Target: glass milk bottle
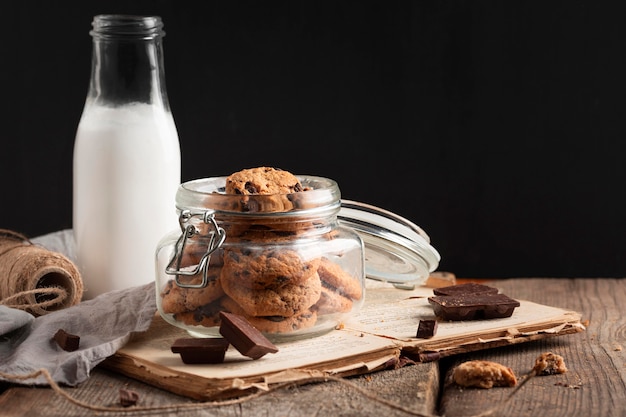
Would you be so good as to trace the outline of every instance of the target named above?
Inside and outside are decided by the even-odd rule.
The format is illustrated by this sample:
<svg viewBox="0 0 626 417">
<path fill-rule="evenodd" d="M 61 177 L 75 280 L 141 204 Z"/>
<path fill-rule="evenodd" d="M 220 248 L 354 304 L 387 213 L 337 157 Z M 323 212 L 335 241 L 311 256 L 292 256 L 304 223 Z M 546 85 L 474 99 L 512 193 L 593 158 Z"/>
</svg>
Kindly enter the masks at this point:
<svg viewBox="0 0 626 417">
<path fill-rule="evenodd" d="M 77 261 L 85 286 L 84 299 L 89 299 L 106 292 L 132 287 L 152 282 L 155 274 L 154 255 L 157 244 L 164 234 L 178 227 L 175 213 L 172 208 L 180 181 L 180 146 L 177 131 L 169 105 L 166 90 L 163 57 L 163 21 L 157 16 L 99 15 L 94 17 L 90 34 L 93 40 L 91 78 L 84 108 L 76 134 L 73 159 L 73 229 L 76 242 Z"/>
</svg>

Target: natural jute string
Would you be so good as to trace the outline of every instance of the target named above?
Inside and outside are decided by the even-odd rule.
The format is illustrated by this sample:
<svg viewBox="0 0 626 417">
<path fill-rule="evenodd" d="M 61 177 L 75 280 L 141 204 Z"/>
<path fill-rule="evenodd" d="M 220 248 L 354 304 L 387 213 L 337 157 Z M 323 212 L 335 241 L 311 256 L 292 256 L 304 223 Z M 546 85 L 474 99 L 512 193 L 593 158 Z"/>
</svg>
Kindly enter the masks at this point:
<svg viewBox="0 0 626 417">
<path fill-rule="evenodd" d="M 48 250 L 29 241 L 24 235 L 10 230 L 0 229 L 0 304 L 27 311 L 36 316 L 40 316 L 50 312 L 71 306 L 79 303 L 83 294 L 83 283 L 77 267 L 66 257 L 62 254 Z"/>
</svg>

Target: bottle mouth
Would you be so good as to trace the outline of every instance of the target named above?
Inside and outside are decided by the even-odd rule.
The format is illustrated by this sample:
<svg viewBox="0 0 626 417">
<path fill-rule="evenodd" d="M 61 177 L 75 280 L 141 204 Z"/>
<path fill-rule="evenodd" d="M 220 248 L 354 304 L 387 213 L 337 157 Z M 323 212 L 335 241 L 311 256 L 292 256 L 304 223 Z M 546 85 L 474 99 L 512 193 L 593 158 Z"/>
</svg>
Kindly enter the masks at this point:
<svg viewBox="0 0 626 417">
<path fill-rule="evenodd" d="M 90 35 L 97 38 L 119 38 L 146 39 L 152 39 L 165 36 L 162 20 L 160 16 L 145 16 L 117 14 L 105 14 L 94 16 L 92 23 L 93 28 L 90 32 Z"/>
</svg>

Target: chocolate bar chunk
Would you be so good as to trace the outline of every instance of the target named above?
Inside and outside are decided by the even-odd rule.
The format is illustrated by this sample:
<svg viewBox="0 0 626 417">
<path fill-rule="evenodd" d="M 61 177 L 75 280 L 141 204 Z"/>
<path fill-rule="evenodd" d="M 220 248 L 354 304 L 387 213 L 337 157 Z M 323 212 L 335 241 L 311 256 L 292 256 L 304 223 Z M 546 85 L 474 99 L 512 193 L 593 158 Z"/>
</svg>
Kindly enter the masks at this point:
<svg viewBox="0 0 626 417">
<path fill-rule="evenodd" d="M 437 326 L 437 321 L 433 319 L 421 319 L 419 323 L 416 335 L 417 338 L 432 338 L 436 334 Z"/>
<path fill-rule="evenodd" d="M 278 348 L 271 342 L 257 329 L 253 326 L 242 316 L 222 311 L 220 314 L 220 324 L 219 333 L 223 336 L 243 355 L 254 359 L 258 359 L 268 353 L 274 353 L 278 352 Z"/>
<path fill-rule="evenodd" d="M 475 294 L 484 293 L 497 294 L 499 290 L 496 288 L 481 284 L 475 283 L 464 283 L 462 284 L 452 285 L 450 286 L 437 288 L 433 289 L 433 294 L 443 296 L 465 294 Z"/>
<path fill-rule="evenodd" d="M 127 407 L 132 406 L 137 404 L 139 398 L 139 394 L 137 392 L 130 390 L 121 388 L 119 391 L 120 403 L 123 407 Z"/>
<path fill-rule="evenodd" d="M 55 334 L 53 338 L 62 349 L 69 352 L 75 351 L 79 348 L 80 338 L 79 336 L 68 333 L 64 329 L 59 329 Z"/>
<path fill-rule="evenodd" d="M 441 318 L 447 320 L 472 320 L 498 318 L 510 317 L 517 306 L 521 305 L 518 301 L 510 298 L 503 294 L 478 293 L 476 294 L 464 294 L 444 296 L 433 296 L 428 298 L 428 302 L 431 304 L 436 315 Z"/>
<path fill-rule="evenodd" d="M 175 341 L 171 347 L 172 353 L 179 353 L 183 362 L 187 364 L 220 363 L 224 361 L 225 353 L 229 346 L 228 340 L 221 338 L 180 338 Z"/>
</svg>

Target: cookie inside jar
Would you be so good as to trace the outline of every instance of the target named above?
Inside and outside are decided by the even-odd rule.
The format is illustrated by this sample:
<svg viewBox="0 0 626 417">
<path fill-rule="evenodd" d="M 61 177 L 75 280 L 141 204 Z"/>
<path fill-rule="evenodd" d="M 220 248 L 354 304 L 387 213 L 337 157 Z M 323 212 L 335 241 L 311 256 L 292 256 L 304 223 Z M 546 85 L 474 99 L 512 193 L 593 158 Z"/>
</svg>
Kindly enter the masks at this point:
<svg viewBox="0 0 626 417">
<path fill-rule="evenodd" d="M 260 167 L 240 171 L 231 175 L 197 180 L 181 184 L 176 199 L 181 228 L 164 238 L 157 249 L 157 303 L 160 314 L 168 322 L 196 336 L 219 336 L 220 311 L 241 315 L 271 340 L 311 337 L 339 328 L 347 317 L 359 309 L 364 299 L 364 252 L 362 240 L 352 229 L 342 226 L 336 219 L 341 206 L 339 186 L 329 178 L 296 175 L 275 168 Z"/>
</svg>

